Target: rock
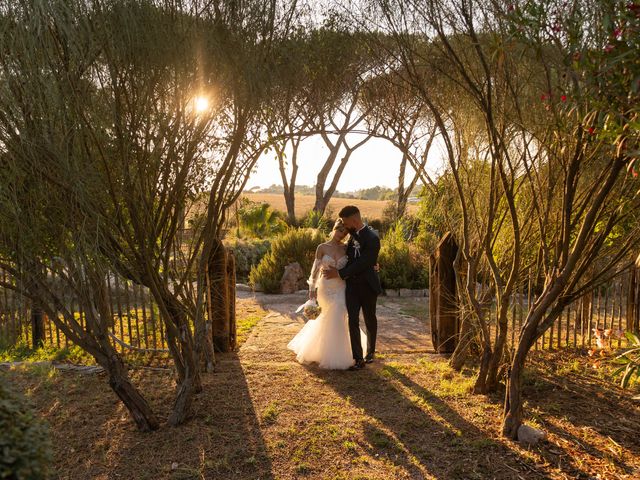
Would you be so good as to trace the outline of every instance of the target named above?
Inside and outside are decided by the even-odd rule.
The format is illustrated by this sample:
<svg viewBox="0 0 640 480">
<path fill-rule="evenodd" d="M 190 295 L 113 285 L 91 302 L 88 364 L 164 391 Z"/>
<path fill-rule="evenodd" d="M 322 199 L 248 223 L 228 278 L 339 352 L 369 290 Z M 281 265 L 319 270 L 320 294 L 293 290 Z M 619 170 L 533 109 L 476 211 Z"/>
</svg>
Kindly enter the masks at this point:
<svg viewBox="0 0 640 480">
<path fill-rule="evenodd" d="M 410 297 L 414 296 L 411 289 L 408 289 L 402 288 L 398 290 L 398 296 L 403 297 Z"/>
<path fill-rule="evenodd" d="M 280 284 L 280 289 L 281 293 L 286 294 L 294 293 L 299 290 L 301 281 L 304 277 L 304 273 L 302 268 L 298 262 L 294 262 L 286 266 Z"/>
<path fill-rule="evenodd" d="M 527 425 L 523 424 L 519 428 L 517 433 L 518 441 L 524 445 L 531 446 L 536 444 L 540 441 L 546 439 L 547 435 L 544 431 L 531 427 Z"/>
<path fill-rule="evenodd" d="M 252 292 L 253 291 L 251 287 L 248 285 L 240 283 L 236 283 L 236 291 L 248 292 Z"/>
<path fill-rule="evenodd" d="M 386 289 L 385 291 L 385 295 L 391 297 L 397 297 L 399 296 L 399 292 L 398 290 L 390 289 Z"/>
</svg>

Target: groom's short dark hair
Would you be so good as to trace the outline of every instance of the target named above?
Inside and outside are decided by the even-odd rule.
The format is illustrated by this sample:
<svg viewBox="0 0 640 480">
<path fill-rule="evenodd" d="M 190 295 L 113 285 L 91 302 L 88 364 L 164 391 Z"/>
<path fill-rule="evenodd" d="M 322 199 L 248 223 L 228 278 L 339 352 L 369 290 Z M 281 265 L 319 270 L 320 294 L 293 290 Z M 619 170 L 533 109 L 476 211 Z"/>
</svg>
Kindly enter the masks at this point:
<svg viewBox="0 0 640 480">
<path fill-rule="evenodd" d="M 347 205 L 340 210 L 339 215 L 340 218 L 345 218 L 350 217 L 357 214 L 358 216 L 360 213 L 359 208 L 353 205 Z"/>
</svg>

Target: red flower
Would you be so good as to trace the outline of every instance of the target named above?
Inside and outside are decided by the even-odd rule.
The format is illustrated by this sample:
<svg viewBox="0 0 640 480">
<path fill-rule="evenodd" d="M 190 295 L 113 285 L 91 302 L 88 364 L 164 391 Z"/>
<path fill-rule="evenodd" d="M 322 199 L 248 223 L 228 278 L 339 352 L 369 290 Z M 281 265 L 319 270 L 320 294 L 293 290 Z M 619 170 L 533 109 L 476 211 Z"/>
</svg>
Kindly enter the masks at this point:
<svg viewBox="0 0 640 480">
<path fill-rule="evenodd" d="M 613 37 L 617 39 L 618 38 L 622 35 L 622 29 L 618 28 L 615 28 L 612 33 Z"/>
<path fill-rule="evenodd" d="M 604 49 L 605 52 L 608 53 L 609 53 L 615 49 L 614 45 L 610 44 L 608 44 Z"/>
<path fill-rule="evenodd" d="M 564 102 L 566 102 L 567 98 L 567 96 L 566 95 L 562 95 L 561 97 L 561 101 Z"/>
<path fill-rule="evenodd" d="M 546 101 L 547 99 L 547 95 L 543 93 L 541 96 L 541 101 Z"/>
<path fill-rule="evenodd" d="M 588 132 L 590 135 L 594 135 L 595 133 L 595 131 L 594 127 L 589 127 Z"/>
<path fill-rule="evenodd" d="M 509 4 L 507 8 L 508 11 L 510 12 L 514 11 L 514 7 L 515 8 L 513 4 Z"/>
</svg>

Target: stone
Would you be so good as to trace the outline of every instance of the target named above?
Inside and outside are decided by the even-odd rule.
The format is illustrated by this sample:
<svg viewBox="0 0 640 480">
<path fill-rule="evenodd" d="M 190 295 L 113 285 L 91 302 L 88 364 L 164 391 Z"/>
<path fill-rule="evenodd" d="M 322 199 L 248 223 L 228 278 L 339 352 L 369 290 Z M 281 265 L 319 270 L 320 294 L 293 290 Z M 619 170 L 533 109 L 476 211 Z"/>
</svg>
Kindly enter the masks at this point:
<svg viewBox="0 0 640 480">
<path fill-rule="evenodd" d="M 284 273 L 281 279 L 280 286 L 280 292 L 283 294 L 290 294 L 295 292 L 299 290 L 300 284 L 304 277 L 304 273 L 302 268 L 298 262 L 293 262 L 285 267 Z"/>
<path fill-rule="evenodd" d="M 398 295 L 401 297 L 413 297 L 413 291 L 410 289 L 409 289 L 402 288 L 398 290 Z"/>
<path fill-rule="evenodd" d="M 399 292 L 398 290 L 390 289 L 385 289 L 385 295 L 391 297 L 397 297 L 399 296 Z"/>
<path fill-rule="evenodd" d="M 236 283 L 236 291 L 248 292 L 252 292 L 252 288 L 248 285 L 240 283 Z"/>
<path fill-rule="evenodd" d="M 542 440 L 545 440 L 547 436 L 546 432 L 543 431 L 524 424 L 522 424 L 518 429 L 517 436 L 520 443 L 524 445 L 531 446 L 536 444 Z"/>
</svg>

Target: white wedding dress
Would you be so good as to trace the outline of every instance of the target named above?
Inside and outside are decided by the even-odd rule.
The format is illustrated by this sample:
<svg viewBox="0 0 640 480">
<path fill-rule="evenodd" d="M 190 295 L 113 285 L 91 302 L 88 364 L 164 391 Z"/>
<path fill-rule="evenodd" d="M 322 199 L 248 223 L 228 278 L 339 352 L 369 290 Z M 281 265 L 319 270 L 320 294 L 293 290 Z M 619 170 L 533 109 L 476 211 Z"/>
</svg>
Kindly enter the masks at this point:
<svg viewBox="0 0 640 480">
<path fill-rule="evenodd" d="M 297 354 L 296 358 L 299 363 L 317 363 L 322 369 L 347 369 L 354 364 L 350 341 L 345 295 L 346 283 L 341 278 L 327 279 L 320 274 L 320 270 L 324 267 L 331 266 L 341 269 L 347 264 L 347 255 L 343 256 L 336 262 L 334 258 L 325 254 L 321 260 L 315 259 L 309 282 L 311 286 L 317 286 L 317 299 L 322 312 L 316 319 L 308 321 L 301 330 L 288 344 L 288 348 Z M 361 329 L 362 344 L 365 351 L 367 341 L 365 333 Z"/>
</svg>

